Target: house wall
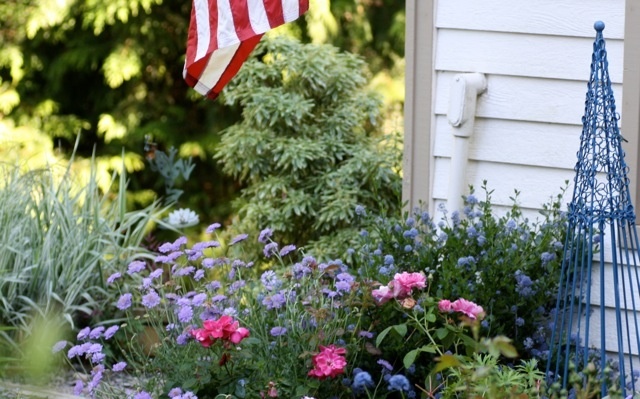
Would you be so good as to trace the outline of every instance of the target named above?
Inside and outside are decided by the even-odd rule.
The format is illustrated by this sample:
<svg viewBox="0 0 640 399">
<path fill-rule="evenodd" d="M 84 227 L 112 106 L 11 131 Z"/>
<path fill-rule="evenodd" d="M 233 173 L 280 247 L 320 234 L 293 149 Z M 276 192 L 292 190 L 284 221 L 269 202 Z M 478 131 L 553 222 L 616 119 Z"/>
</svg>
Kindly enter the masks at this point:
<svg viewBox="0 0 640 399">
<path fill-rule="evenodd" d="M 479 188 L 486 179 L 495 204 L 509 206 L 515 189 L 520 190 L 519 202 L 522 207 L 534 211 L 559 193 L 567 180 L 572 181 L 582 125 L 581 121 L 595 33 L 593 23 L 597 20 L 604 21 L 610 72 L 617 103 L 621 105 L 623 65 L 624 0 L 609 0 L 604 8 L 601 0 L 538 0 L 534 1 L 474 0 L 437 0 L 435 6 L 433 99 L 431 140 L 432 144 L 431 205 L 447 201 L 450 164 L 453 145 L 453 128 L 448 124 L 447 116 L 451 80 L 456 73 L 476 72 L 485 73 L 489 89 L 478 98 L 476 128 L 470 140 L 469 161 L 466 184 Z M 570 187 L 565 199 L 569 200 L 572 192 Z"/>
<path fill-rule="evenodd" d="M 532 218 L 541 206 L 557 195 L 569 180 L 565 203 L 570 201 L 577 153 L 579 146 L 586 90 L 595 35 L 594 22 L 601 19 L 606 25 L 604 32 L 608 54 L 609 70 L 618 109 L 621 109 L 623 68 L 625 0 L 608 0 L 605 7 L 601 0 L 482 0 L 434 0 L 432 37 L 433 43 L 432 107 L 429 120 L 432 128 L 427 132 L 430 142 L 429 196 L 427 200 L 432 211 L 441 203 L 447 204 L 449 190 L 453 135 L 447 119 L 451 80 L 456 73 L 477 72 L 485 74 L 488 88 L 478 99 L 475 130 L 470 140 L 469 161 L 465 183 L 479 189 L 484 179 L 493 191 L 492 200 L 499 212 L 509 209 L 515 189 L 519 191 L 519 203 Z M 613 275 L 610 263 L 605 268 L 605 281 L 606 324 L 615 326 Z M 590 343 L 600 347 L 599 317 L 593 316 Z M 610 327 L 605 338 L 607 350 L 617 351 L 616 333 Z M 601 300 L 599 291 L 593 287 L 594 314 L 598 315 Z M 595 276 L 594 287 L 600 286 L 599 276 Z"/>
</svg>

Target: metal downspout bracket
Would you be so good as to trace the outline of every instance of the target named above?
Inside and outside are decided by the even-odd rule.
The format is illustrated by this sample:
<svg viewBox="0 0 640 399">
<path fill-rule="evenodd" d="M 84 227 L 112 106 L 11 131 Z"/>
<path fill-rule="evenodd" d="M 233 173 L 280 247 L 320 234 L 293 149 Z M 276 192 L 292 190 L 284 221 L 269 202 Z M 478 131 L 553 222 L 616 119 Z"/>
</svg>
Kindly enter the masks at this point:
<svg viewBox="0 0 640 399">
<path fill-rule="evenodd" d="M 640 344 L 640 322 L 637 311 L 640 300 L 639 243 L 635 223 L 635 212 L 631 200 L 627 175 L 628 168 L 625 163 L 614 97 L 608 70 L 607 54 L 603 35 L 604 23 L 599 21 L 594 24 L 596 36 L 593 48 L 590 78 L 588 82 L 581 140 L 575 172 L 573 197 L 568 210 L 568 223 L 554 318 L 551 328 L 547 367 L 548 384 L 556 383 L 567 389 L 571 364 L 579 374 L 591 363 L 597 368 L 601 382 L 600 390 L 603 397 L 614 387 L 626 397 L 640 392 L 640 383 L 635 379 L 640 370 L 638 351 Z"/>
</svg>

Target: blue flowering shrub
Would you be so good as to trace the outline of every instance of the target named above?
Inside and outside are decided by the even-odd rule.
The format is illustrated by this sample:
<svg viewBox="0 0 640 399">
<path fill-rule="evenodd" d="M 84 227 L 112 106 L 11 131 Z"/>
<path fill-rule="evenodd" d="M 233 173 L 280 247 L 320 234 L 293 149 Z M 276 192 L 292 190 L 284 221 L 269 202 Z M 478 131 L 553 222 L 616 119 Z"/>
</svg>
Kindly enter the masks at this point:
<svg viewBox="0 0 640 399">
<path fill-rule="evenodd" d="M 562 193 L 543 207 L 539 220 L 531 221 L 524 217 L 517 203 L 517 191 L 512 208 L 499 218 L 491 203 L 491 192 L 483 186 L 484 198 L 480 201 L 473 191 L 466 197 L 463 210 L 450 212 L 441 207 L 435 217 L 418 208 L 401 220 L 382 219 L 366 221 L 372 227 L 361 232 L 362 247 L 353 251 L 354 262 L 359 264 L 364 275 L 378 281 L 386 279 L 400 271 L 421 271 L 429 277 L 432 295 L 441 298 L 464 298 L 483 305 L 487 314 L 481 325 L 483 336 L 503 335 L 512 338 L 521 357 L 545 359 L 547 338 L 550 316 L 556 304 L 557 284 L 559 277 L 567 218 L 561 210 Z"/>
</svg>

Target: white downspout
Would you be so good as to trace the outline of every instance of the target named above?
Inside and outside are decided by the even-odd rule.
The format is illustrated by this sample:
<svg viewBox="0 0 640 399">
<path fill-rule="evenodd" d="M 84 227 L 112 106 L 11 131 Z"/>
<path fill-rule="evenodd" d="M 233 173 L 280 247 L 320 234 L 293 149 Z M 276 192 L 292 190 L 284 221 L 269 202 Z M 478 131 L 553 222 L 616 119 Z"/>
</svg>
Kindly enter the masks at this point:
<svg viewBox="0 0 640 399">
<path fill-rule="evenodd" d="M 477 97 L 487 89 L 487 84 L 484 74 L 477 73 L 456 74 L 451 83 L 448 116 L 449 123 L 452 127 L 453 141 L 453 151 L 451 156 L 448 201 L 447 207 L 450 212 L 462 209 L 462 197 L 468 190 L 466 175 L 468 161 L 469 139 L 474 131 Z"/>
</svg>

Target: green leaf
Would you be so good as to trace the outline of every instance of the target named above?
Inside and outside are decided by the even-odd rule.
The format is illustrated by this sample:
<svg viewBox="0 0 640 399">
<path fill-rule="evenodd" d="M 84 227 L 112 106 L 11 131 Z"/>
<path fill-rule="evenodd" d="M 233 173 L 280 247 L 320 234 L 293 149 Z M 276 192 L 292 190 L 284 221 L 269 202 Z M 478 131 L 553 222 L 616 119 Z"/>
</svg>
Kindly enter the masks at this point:
<svg viewBox="0 0 640 399">
<path fill-rule="evenodd" d="M 402 323 L 404 324 L 401 324 L 393 326 L 393 329 L 401 336 L 399 337 L 403 337 L 406 335 L 407 331 L 407 327 L 406 323 Z"/>
<path fill-rule="evenodd" d="M 441 340 L 442 340 L 449 334 L 449 330 L 446 328 L 442 327 L 442 328 L 437 329 L 435 333 L 437 338 Z"/>
<path fill-rule="evenodd" d="M 461 366 L 461 362 L 454 356 L 449 354 L 445 354 L 440 357 L 436 366 L 431 373 L 435 374 L 449 368 Z"/>
<path fill-rule="evenodd" d="M 388 327 L 380 333 L 376 339 L 376 347 L 379 347 L 383 340 L 391 330 L 393 327 L 394 326 L 390 326 Z"/>
<path fill-rule="evenodd" d="M 415 349 L 411 351 L 406 354 L 403 360 L 403 363 L 405 368 L 409 368 L 415 361 L 415 360 L 419 353 L 424 352 L 432 353 L 436 353 L 436 352 L 435 348 L 431 345 L 425 345 L 420 348 Z"/>
</svg>

